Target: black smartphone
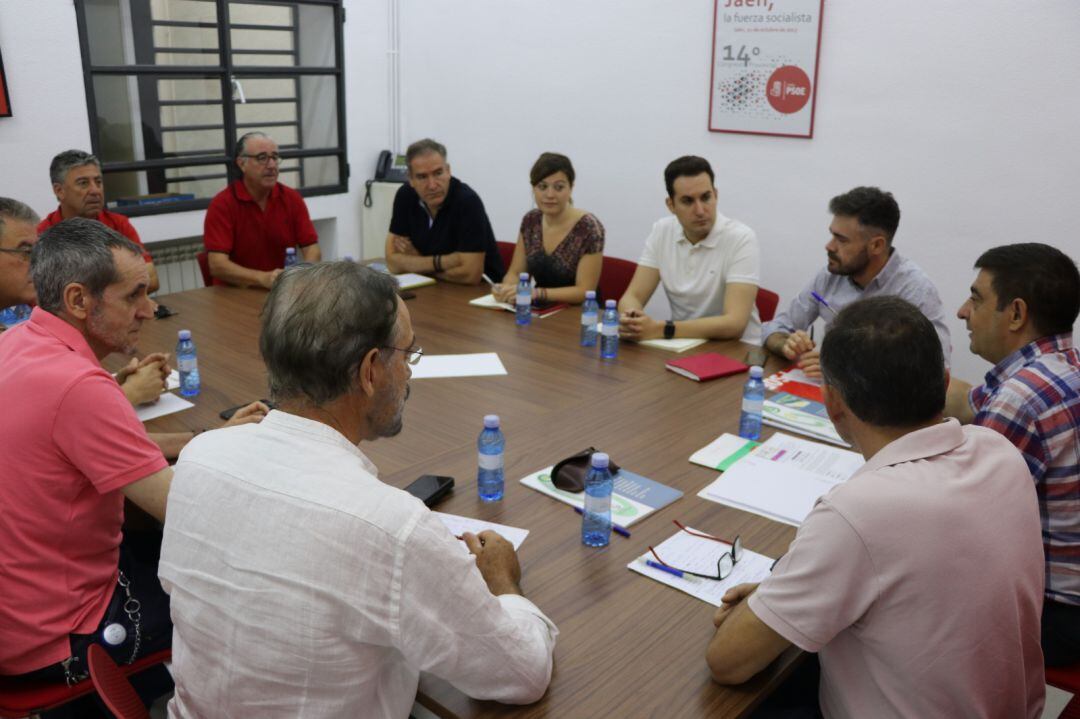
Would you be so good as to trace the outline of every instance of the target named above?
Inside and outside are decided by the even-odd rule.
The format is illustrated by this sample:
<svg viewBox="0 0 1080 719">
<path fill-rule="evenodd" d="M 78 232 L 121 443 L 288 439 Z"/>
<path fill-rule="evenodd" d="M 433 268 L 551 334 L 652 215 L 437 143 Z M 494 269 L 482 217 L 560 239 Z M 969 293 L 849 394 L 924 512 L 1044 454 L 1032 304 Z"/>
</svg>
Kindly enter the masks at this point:
<svg viewBox="0 0 1080 719">
<path fill-rule="evenodd" d="M 224 420 L 230 420 L 238 410 L 250 404 L 250 402 L 225 409 L 218 414 Z M 276 405 L 268 399 L 262 399 L 261 401 L 271 409 L 275 409 Z"/>
<path fill-rule="evenodd" d="M 175 315 L 176 313 L 166 306 L 162 304 L 158 304 L 155 309 L 154 315 L 156 319 L 161 319 Z"/>
<path fill-rule="evenodd" d="M 405 490 L 422 501 L 429 507 L 433 506 L 450 493 L 454 485 L 454 478 L 447 476 L 423 475 L 406 487 Z"/>
</svg>

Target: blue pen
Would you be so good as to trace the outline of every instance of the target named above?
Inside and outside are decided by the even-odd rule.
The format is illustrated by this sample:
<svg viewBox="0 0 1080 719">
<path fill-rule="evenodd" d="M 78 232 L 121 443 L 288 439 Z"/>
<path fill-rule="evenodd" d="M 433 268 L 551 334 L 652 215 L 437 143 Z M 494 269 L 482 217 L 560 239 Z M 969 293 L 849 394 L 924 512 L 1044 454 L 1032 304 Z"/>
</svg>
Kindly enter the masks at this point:
<svg viewBox="0 0 1080 719">
<path fill-rule="evenodd" d="M 646 559 L 644 561 L 647 566 L 673 575 L 680 578 L 685 578 L 683 572 L 679 570 L 659 563 L 652 560 Z"/>
<path fill-rule="evenodd" d="M 631 536 L 630 532 L 626 529 L 616 524 L 612 523 L 612 528 L 614 532 L 626 538 L 630 538 Z M 575 506 L 574 508 L 577 513 L 583 515 L 584 511 L 583 508 Z"/>
<path fill-rule="evenodd" d="M 829 310 L 833 315 L 835 317 L 837 313 L 828 303 L 824 298 L 815 291 L 811 291 L 812 297 L 825 308 Z"/>
</svg>

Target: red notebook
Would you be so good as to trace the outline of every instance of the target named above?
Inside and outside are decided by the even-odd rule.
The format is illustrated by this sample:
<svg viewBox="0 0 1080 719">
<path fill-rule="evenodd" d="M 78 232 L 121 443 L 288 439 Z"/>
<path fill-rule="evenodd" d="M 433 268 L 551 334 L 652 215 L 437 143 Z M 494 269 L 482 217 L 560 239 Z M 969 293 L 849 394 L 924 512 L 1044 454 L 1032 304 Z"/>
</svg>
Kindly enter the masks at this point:
<svg viewBox="0 0 1080 719">
<path fill-rule="evenodd" d="M 743 372 L 749 369 L 748 365 L 717 353 L 704 353 L 666 362 L 666 368 L 681 375 L 696 381 L 706 381 Z"/>
</svg>

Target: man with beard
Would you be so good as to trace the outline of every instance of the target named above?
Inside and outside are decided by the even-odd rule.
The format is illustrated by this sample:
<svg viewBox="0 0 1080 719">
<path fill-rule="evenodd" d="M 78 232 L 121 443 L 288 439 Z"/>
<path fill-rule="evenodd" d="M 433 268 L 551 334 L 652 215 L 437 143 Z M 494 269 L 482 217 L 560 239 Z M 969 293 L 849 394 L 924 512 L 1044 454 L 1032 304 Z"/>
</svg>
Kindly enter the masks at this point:
<svg viewBox="0 0 1080 719">
<path fill-rule="evenodd" d="M 828 263 L 797 296 L 785 311 L 763 326 L 764 347 L 793 361 L 810 377 L 821 378 L 819 352 L 807 331 L 819 315 L 825 322 L 826 332 L 842 308 L 859 299 L 885 295 L 899 296 L 917 306 L 933 324 L 941 343 L 947 368 L 951 353 L 950 334 L 945 322 L 943 306 L 935 286 L 922 269 L 896 251 L 892 243 L 900 218 L 900 210 L 892 194 L 875 187 L 857 187 L 830 200 L 829 209 L 834 216 L 830 226 L 831 239 L 826 245 Z M 815 298 L 815 294 L 828 305 Z"/>
<path fill-rule="evenodd" d="M 159 575 L 170 597 L 175 628 L 173 672 L 177 687 L 169 716 L 409 716 L 421 670 L 441 677 L 472 697 L 514 703 L 534 702 L 543 695 L 550 679 L 556 627 L 520 593 L 520 566 L 511 544 L 493 531 L 463 535 L 469 552 L 416 497 L 382 482 L 358 444 L 400 433 L 411 368 L 422 356 L 406 305 L 397 298 L 394 278 L 350 261 L 287 268 L 273 286 L 264 309 L 260 345 L 272 398 L 278 406 L 261 424 L 197 437 L 181 454 L 170 496 Z"/>
<path fill-rule="evenodd" d="M 215 284 L 269 288 L 284 266 L 287 249 L 299 247 L 298 258 L 306 262 L 321 261 L 318 237 L 304 200 L 300 193 L 278 181 L 282 159 L 274 140 L 262 132 L 250 132 L 238 139 L 234 152 L 236 164 L 243 176 L 215 195 L 208 208 L 204 224 L 204 246 L 208 253 L 209 269 Z"/>
</svg>

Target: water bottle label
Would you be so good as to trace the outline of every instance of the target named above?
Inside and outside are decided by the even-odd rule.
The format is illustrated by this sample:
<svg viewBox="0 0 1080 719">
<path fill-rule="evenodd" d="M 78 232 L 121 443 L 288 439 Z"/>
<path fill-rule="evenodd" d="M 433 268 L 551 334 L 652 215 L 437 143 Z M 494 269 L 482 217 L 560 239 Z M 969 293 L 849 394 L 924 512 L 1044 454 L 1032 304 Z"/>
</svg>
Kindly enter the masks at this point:
<svg viewBox="0 0 1080 719">
<path fill-rule="evenodd" d="M 581 324 L 586 326 L 591 325 L 595 325 L 598 320 L 598 315 L 591 313 L 583 313 L 581 320 Z"/>
<path fill-rule="evenodd" d="M 187 373 L 197 371 L 197 359 L 193 357 L 189 358 L 184 358 L 179 358 L 177 364 L 178 371 L 182 373 Z"/>
<path fill-rule="evenodd" d="M 609 337 L 618 335 L 618 324 L 608 324 L 606 323 L 602 325 L 601 332 L 604 336 L 608 336 Z"/>
<path fill-rule="evenodd" d="M 759 415 L 763 412 L 763 399 L 754 399 L 744 398 L 742 401 L 742 411 L 748 413 Z"/>
<path fill-rule="evenodd" d="M 487 470 L 498 470 L 503 468 L 503 454 L 497 454 L 493 455 L 491 454 L 478 453 L 478 465 L 480 469 Z"/>
</svg>

